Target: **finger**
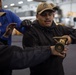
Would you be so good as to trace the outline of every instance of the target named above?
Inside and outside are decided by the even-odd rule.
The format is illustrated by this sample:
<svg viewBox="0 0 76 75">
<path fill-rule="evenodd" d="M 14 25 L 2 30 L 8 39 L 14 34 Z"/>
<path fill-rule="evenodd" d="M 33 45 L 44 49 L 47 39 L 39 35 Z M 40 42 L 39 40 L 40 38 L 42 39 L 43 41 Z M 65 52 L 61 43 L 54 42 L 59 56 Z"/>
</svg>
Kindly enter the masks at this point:
<svg viewBox="0 0 76 75">
<path fill-rule="evenodd" d="M 70 41 L 66 41 L 66 45 L 69 45 L 70 43 Z"/>
<path fill-rule="evenodd" d="M 68 49 L 68 46 L 66 46 L 66 48 L 60 53 L 64 54 L 67 53 Z"/>
<path fill-rule="evenodd" d="M 60 55 L 63 59 L 66 55 L 66 53 L 61 54 L 60 52 L 59 57 Z"/>
</svg>

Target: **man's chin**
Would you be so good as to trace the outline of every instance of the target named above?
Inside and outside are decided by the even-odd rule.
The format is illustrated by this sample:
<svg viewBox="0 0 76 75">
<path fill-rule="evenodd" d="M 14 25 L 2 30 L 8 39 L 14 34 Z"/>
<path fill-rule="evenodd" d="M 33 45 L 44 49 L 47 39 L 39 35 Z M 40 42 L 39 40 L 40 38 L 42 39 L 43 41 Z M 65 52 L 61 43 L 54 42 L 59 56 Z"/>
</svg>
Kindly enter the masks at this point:
<svg viewBox="0 0 76 75">
<path fill-rule="evenodd" d="M 44 26 L 49 27 L 51 26 L 51 24 L 47 24 Z"/>
</svg>

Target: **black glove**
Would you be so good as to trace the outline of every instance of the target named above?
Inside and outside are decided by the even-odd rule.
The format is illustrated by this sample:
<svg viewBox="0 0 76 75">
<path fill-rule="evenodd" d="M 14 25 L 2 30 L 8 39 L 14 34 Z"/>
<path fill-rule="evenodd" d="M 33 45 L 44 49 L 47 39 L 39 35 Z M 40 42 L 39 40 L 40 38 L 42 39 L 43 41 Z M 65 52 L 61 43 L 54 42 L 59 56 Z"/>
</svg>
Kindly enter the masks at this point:
<svg viewBox="0 0 76 75">
<path fill-rule="evenodd" d="M 23 27 L 30 28 L 32 26 L 32 22 L 30 20 L 26 19 L 24 20 L 23 20 L 21 24 L 21 29 Z"/>
</svg>

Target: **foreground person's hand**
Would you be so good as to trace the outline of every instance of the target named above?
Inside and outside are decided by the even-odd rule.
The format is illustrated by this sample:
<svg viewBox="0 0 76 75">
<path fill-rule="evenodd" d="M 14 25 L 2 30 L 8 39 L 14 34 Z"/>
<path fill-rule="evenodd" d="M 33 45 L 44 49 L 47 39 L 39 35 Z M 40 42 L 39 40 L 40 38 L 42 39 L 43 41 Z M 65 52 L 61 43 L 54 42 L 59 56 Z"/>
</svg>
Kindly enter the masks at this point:
<svg viewBox="0 0 76 75">
<path fill-rule="evenodd" d="M 54 55 L 59 56 L 64 58 L 66 55 L 68 48 L 66 47 L 65 46 L 64 50 L 60 53 L 55 50 L 55 46 L 51 46 L 50 48 L 51 48 L 52 55 Z"/>
<path fill-rule="evenodd" d="M 70 36 L 68 35 L 63 35 L 65 36 L 61 36 L 67 38 L 66 45 L 67 45 L 71 44 L 72 40 Z"/>
</svg>

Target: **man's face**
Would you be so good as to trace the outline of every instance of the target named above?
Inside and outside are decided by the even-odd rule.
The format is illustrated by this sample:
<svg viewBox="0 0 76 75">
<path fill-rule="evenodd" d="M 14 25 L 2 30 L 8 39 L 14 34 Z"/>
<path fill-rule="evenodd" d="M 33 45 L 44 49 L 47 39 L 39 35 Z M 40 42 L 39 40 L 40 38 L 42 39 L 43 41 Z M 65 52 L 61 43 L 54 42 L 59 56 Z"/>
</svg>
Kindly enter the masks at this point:
<svg viewBox="0 0 76 75">
<path fill-rule="evenodd" d="M 41 13 L 42 14 L 37 14 L 37 17 L 36 15 L 38 22 L 39 20 L 40 25 L 48 27 L 51 26 L 52 22 L 54 18 L 54 12 L 50 10 L 47 10 Z"/>
</svg>

